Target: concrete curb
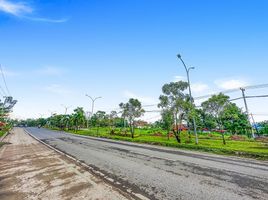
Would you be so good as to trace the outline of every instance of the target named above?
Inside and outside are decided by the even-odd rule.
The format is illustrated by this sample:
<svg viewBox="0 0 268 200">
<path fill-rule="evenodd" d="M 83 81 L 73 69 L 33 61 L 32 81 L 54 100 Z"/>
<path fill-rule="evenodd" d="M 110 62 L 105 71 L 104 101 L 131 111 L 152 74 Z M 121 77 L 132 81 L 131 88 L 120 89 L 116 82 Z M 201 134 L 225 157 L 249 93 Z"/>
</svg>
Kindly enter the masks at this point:
<svg viewBox="0 0 268 200">
<path fill-rule="evenodd" d="M 82 162 L 76 158 L 64 152 L 57 149 L 42 141 L 33 135 L 28 131 L 25 129 L 23 129 L 26 134 L 27 134 L 34 139 L 52 150 L 74 161 L 81 166 L 84 167 L 92 173 L 97 176 L 103 179 L 107 183 L 114 186 L 115 187 L 121 186 L 124 190 L 125 191 L 122 191 L 119 189 L 116 190 L 124 196 L 125 194 L 126 196 L 126 193 L 130 196 L 126 197 L 132 199 L 145 200 L 149 200 L 148 198 L 140 194 L 135 193 L 131 191 L 131 189 L 125 187 L 125 186 L 118 182 L 116 182 L 111 178 L 107 176 L 101 172 L 97 170 L 83 162 Z"/>
</svg>

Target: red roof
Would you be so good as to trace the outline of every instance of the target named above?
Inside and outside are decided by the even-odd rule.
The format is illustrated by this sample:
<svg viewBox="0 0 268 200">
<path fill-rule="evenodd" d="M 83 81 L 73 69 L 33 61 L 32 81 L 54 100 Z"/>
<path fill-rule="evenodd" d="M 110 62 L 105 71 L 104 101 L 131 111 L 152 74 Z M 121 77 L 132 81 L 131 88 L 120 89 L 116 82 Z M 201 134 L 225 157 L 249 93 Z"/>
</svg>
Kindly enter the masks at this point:
<svg viewBox="0 0 268 200">
<path fill-rule="evenodd" d="M 173 127 L 175 130 L 179 130 L 184 131 L 189 129 L 184 125 L 180 124 L 182 125 L 177 125 L 177 129 L 175 126 Z"/>
</svg>

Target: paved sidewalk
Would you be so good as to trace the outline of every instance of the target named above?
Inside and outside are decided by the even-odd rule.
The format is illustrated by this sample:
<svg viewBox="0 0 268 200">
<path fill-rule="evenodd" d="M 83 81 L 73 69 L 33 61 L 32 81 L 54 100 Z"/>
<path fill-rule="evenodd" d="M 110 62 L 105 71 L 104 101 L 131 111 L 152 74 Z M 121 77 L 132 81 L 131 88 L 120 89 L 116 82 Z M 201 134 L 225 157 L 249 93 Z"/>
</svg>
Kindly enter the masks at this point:
<svg viewBox="0 0 268 200">
<path fill-rule="evenodd" d="M 28 135 L 21 129 L 18 128 L 13 130 L 11 134 L 4 139 L 4 142 L 9 143 L 0 148 L 0 200 L 37 199 L 51 199 L 55 200 L 68 199 L 101 199 L 105 200 L 126 199 L 118 190 L 107 184 L 70 160 L 46 147 L 35 140 Z"/>
</svg>

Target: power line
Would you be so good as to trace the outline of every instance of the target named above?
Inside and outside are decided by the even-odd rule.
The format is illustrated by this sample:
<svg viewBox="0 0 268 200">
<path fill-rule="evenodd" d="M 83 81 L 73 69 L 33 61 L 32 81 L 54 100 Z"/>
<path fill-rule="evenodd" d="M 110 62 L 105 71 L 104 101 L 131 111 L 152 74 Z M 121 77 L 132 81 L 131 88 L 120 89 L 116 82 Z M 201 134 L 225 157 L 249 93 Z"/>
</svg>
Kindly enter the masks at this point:
<svg viewBox="0 0 268 200">
<path fill-rule="evenodd" d="M 254 115 L 254 113 L 251 115 L 258 116 L 268 116 L 268 113 L 255 113 Z"/>
<path fill-rule="evenodd" d="M 203 95 L 204 96 L 195 97 L 194 100 L 197 100 L 207 98 L 212 96 L 213 95 L 220 93 L 224 93 L 224 94 L 236 92 L 240 90 L 240 88 L 234 88 L 236 89 L 231 89 L 218 92 L 218 93 Z M 261 84 L 257 85 L 253 85 L 242 87 L 245 89 L 252 89 L 267 88 L 268 86 L 268 84 Z"/>
<path fill-rule="evenodd" d="M 1 86 L 0 84 L 0 88 L 2 92 L 0 92 L 1 96 L 4 96 L 2 97 L 7 96 L 5 91 L 4 90 Z"/>
<path fill-rule="evenodd" d="M 268 95 L 257 95 L 253 96 L 245 96 L 245 98 L 264 98 L 268 97 Z M 238 100 L 243 99 L 243 97 L 239 97 L 237 98 L 231 99 L 228 101 L 234 101 Z"/>
<path fill-rule="evenodd" d="M 161 110 L 145 110 L 145 112 L 161 112 Z"/>
<path fill-rule="evenodd" d="M 3 98 L 5 95 L 3 95 L 3 94 L 0 90 L 0 94 Z M 2 90 L 1 86 L 0 87 Z"/>
<path fill-rule="evenodd" d="M 153 107 L 159 105 L 157 104 L 151 104 L 147 105 L 142 105 L 142 107 Z"/>
<path fill-rule="evenodd" d="M 263 98 L 268 97 L 268 95 L 258 95 L 254 96 L 246 96 L 246 98 Z"/>
<path fill-rule="evenodd" d="M 0 67 L 3 80 L 8 94 L 10 95 L 8 96 L 11 96 L 10 92 L 7 86 L 7 85 L 4 74 L 1 63 L 0 66 Z"/>
</svg>

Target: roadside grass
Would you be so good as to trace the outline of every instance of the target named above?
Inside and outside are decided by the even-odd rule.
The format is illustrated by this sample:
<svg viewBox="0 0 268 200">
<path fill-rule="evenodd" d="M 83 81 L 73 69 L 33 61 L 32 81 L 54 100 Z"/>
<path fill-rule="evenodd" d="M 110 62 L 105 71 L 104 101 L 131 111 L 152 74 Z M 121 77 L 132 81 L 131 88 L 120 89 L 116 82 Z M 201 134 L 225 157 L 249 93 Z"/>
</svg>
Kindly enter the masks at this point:
<svg viewBox="0 0 268 200">
<path fill-rule="evenodd" d="M 7 131 L 1 130 L 0 131 L 0 140 L 1 138 L 6 132 Z M 0 142 L 0 148 L 5 144 L 7 143 L 4 142 Z"/>
<path fill-rule="evenodd" d="M 199 134 L 199 143 L 197 146 L 195 143 L 194 137 L 191 133 L 190 136 L 185 130 L 181 134 L 181 138 L 182 142 L 179 144 L 174 137 L 167 138 L 167 134 L 161 130 L 135 129 L 135 137 L 132 139 L 130 136 L 130 132 L 125 132 L 119 129 L 115 129 L 115 133 L 110 135 L 111 129 L 109 128 L 94 128 L 79 130 L 76 132 L 70 129 L 68 132 L 81 135 L 99 137 L 112 139 L 133 142 L 165 146 L 199 151 L 210 152 L 218 154 L 231 155 L 235 155 L 245 157 L 249 157 L 264 160 L 268 160 L 268 143 L 261 142 L 252 140 L 247 138 L 243 141 L 231 140 L 230 135 L 226 135 L 226 145 L 223 145 L 221 135 L 217 133 L 208 134 L 204 133 Z"/>
<path fill-rule="evenodd" d="M 0 130 L 0 138 L 7 132 L 5 131 L 4 131 Z"/>
</svg>

